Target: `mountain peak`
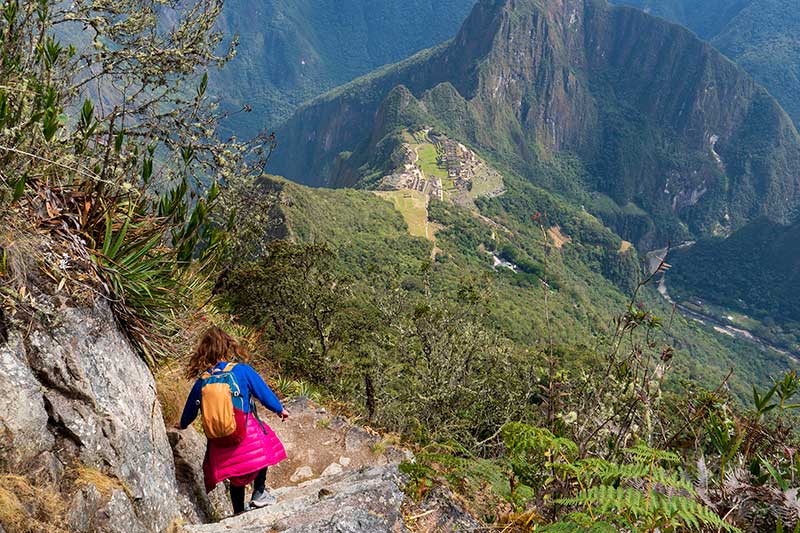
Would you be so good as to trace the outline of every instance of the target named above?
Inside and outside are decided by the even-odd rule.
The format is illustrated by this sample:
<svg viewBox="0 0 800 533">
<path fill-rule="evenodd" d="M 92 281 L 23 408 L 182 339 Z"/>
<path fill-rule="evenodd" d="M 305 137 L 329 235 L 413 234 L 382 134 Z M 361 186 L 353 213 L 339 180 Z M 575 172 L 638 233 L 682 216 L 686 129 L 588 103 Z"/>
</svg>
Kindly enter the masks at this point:
<svg viewBox="0 0 800 533">
<path fill-rule="evenodd" d="M 509 171 L 537 183 L 539 159 L 565 153 L 576 155 L 585 167 L 588 178 L 576 186 L 608 197 L 621 209 L 629 204 L 647 213 L 650 221 L 639 228 L 618 229 L 626 239 L 643 244 L 730 231 L 763 214 L 787 223 L 800 205 L 800 140 L 789 118 L 763 88 L 724 56 L 681 27 L 630 8 L 611 7 L 601 0 L 483 0 L 476 5 L 453 41 L 357 81 L 301 110 L 282 130 L 284 154 L 292 154 L 291 162 L 277 154 L 277 172 L 304 183 L 338 185 L 334 177 L 342 172 L 331 164 L 343 152 L 354 154 L 347 184 L 366 170 L 374 172 L 381 156 L 373 151 L 381 138 L 407 123 L 386 123 L 386 114 L 378 112 L 385 97 L 400 84 L 421 102 L 413 120 L 417 127 L 440 126 L 448 136 L 495 155 Z M 314 146 L 307 159 L 296 157 Z M 451 89 L 437 90 L 445 82 Z"/>
</svg>

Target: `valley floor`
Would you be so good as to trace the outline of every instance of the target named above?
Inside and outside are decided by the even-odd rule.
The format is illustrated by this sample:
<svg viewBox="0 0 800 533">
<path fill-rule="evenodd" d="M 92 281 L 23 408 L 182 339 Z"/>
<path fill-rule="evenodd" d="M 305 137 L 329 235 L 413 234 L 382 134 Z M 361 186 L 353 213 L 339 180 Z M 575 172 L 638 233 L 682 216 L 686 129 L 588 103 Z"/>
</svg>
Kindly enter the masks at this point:
<svg viewBox="0 0 800 533">
<path fill-rule="evenodd" d="M 735 325 L 730 324 L 735 319 L 732 313 L 723 313 L 723 317 L 705 310 L 706 306 L 696 304 L 691 306 L 686 302 L 677 302 L 670 296 L 667 286 L 667 270 L 658 277 L 658 292 L 668 303 L 672 305 L 687 318 L 696 322 L 720 334 L 755 344 L 766 350 L 770 350 L 786 357 L 795 365 L 800 364 L 800 352 L 789 350 L 784 347 L 779 346 L 739 324 Z M 655 274 L 669 250 L 665 248 L 647 253 L 647 262 L 651 273 Z M 680 244 L 677 249 L 687 248 L 695 244 L 693 240 Z M 743 320 L 751 320 L 747 316 L 741 315 Z M 665 263 L 665 267 L 669 268 L 669 264 Z"/>
</svg>

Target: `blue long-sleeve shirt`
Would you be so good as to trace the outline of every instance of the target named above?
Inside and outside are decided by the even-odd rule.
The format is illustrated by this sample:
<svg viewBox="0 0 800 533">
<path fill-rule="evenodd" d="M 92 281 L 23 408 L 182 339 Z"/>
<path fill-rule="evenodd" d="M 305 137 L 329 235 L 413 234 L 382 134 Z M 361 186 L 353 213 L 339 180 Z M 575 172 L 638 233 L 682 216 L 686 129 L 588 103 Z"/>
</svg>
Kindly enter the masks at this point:
<svg viewBox="0 0 800 533">
<path fill-rule="evenodd" d="M 283 406 L 277 397 L 256 371 L 250 365 L 238 363 L 232 371 L 240 390 L 244 405 L 244 411 L 249 412 L 251 395 L 257 399 L 268 409 L 278 414 L 282 412 Z M 183 429 L 187 428 L 197 416 L 200 406 L 202 384 L 203 380 L 199 378 L 195 383 L 188 397 L 181 417 L 180 426 Z M 229 363 L 220 361 L 214 368 L 223 369 Z"/>
</svg>

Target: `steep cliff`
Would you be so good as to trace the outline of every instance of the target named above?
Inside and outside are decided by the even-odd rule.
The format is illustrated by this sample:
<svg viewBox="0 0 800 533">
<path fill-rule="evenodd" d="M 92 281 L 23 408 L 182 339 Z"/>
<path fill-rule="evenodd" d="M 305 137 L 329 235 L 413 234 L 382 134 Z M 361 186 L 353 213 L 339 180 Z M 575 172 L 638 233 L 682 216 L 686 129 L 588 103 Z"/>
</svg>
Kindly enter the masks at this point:
<svg viewBox="0 0 800 533">
<path fill-rule="evenodd" d="M 638 7 L 650 13 L 679 23 L 695 32 L 736 62 L 767 88 L 794 120 L 796 124 L 800 123 L 800 103 L 796 97 L 800 88 L 800 13 L 797 0 L 718 0 L 698 2 L 694 0 L 620 0 L 615 3 Z"/>
<path fill-rule="evenodd" d="M 33 293 L 35 314 L 26 317 L 23 313 L 7 322 L 7 336 L 0 343 L 0 473 L 21 473 L 25 478 L 16 481 L 53 501 L 61 500 L 63 516 L 41 517 L 43 523 L 77 532 L 143 532 L 162 531 L 185 514 L 192 514 L 189 503 L 180 496 L 176 482 L 172 454 L 162 419 L 154 382 L 150 371 L 117 328 L 108 306 L 102 302 L 82 304 L 44 293 Z M 37 530 L 29 517 L 41 502 L 20 492 L 19 528 Z M 5 515 L 14 524 L 15 517 Z"/>
<path fill-rule="evenodd" d="M 793 219 L 800 199 L 800 141 L 791 121 L 777 103 L 742 70 L 686 30 L 630 8 L 612 8 L 600 0 L 563 0 L 544 4 L 533 0 L 482 1 L 477 4 L 454 40 L 346 85 L 304 106 L 278 131 L 281 144 L 272 171 L 311 185 L 350 185 L 365 175 L 382 140 L 398 128 L 412 124 L 433 126 L 491 156 L 508 170 L 544 186 L 538 164 L 560 154 L 576 153 L 588 172 L 579 187 L 609 196 L 620 208 L 631 204 L 643 209 L 655 229 L 622 235 L 645 244 L 666 239 L 727 232 L 762 214 L 783 222 Z M 388 101 L 400 112 L 386 122 Z M 397 86 L 406 93 L 398 99 Z"/>
</svg>

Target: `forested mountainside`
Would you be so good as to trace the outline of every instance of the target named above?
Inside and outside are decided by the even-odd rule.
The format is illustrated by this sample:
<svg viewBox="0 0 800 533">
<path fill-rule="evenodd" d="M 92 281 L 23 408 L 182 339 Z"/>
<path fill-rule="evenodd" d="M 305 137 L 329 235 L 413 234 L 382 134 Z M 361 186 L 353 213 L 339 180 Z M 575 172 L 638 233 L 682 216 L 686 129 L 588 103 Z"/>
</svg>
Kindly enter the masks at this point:
<svg viewBox="0 0 800 533">
<path fill-rule="evenodd" d="M 696 309 L 718 307 L 716 314 L 733 326 L 745 327 L 765 338 L 774 339 L 788 349 L 797 351 L 800 344 L 800 297 L 797 290 L 800 285 L 800 224 L 785 226 L 760 218 L 725 239 L 704 240 L 672 253 L 670 260 L 672 267 L 667 276 L 670 294 L 675 299 L 685 302 Z"/>
<path fill-rule="evenodd" d="M 273 129 L 302 102 L 385 64 L 400 60 L 420 50 L 440 43 L 452 37 L 457 31 L 475 0 L 414 0 L 399 2 L 366 2 L 362 0 L 231 0 L 226 3 L 217 24 L 229 39 L 234 33 L 239 35 L 238 55 L 212 78 L 212 87 L 221 98 L 223 106 L 228 109 L 238 109 L 245 105 L 252 106 L 252 112 L 237 114 L 225 122 L 225 129 L 242 137 L 256 133 L 263 129 Z"/>
<path fill-rule="evenodd" d="M 445 309 L 452 305 L 463 306 L 477 323 L 500 335 L 517 354 L 546 350 L 547 341 L 558 347 L 565 370 L 597 356 L 612 333 L 617 316 L 625 309 L 643 274 L 635 250 L 590 215 L 558 200 L 545 191 L 520 183 L 520 192 L 478 200 L 485 217 L 452 201 L 432 199 L 417 210 L 410 207 L 415 191 L 367 191 L 347 189 L 308 188 L 271 175 L 260 180 L 261 211 L 271 213 L 258 225 L 270 228 L 264 246 L 277 257 L 288 252 L 271 242 L 285 239 L 299 246 L 291 252 L 295 264 L 324 272 L 323 279 L 338 280 L 340 302 L 322 318 L 332 346 L 345 351 L 362 349 L 347 343 L 364 341 L 359 337 L 350 340 L 353 323 L 372 329 L 370 336 L 396 335 L 403 328 L 374 310 L 366 313 L 370 318 L 354 318 L 375 305 L 397 319 L 432 300 Z M 673 312 L 655 291 L 639 290 L 640 303 L 669 324 L 656 337 L 675 346 L 675 367 L 670 386 L 685 378 L 702 381 L 721 380 L 730 368 L 737 368 L 728 385 L 740 398 L 748 396 L 751 384 L 786 369 L 790 362 L 784 354 L 707 330 Z M 307 307 L 305 301 L 319 296 L 305 284 L 289 289 L 297 272 L 283 268 L 276 259 L 266 263 L 260 278 L 248 267 L 234 272 L 233 277 L 242 279 L 228 287 L 244 317 L 266 323 L 279 314 L 282 326 L 276 329 L 277 351 L 288 361 L 301 358 L 309 343 L 300 332 L 314 329 L 290 309 Z M 547 218 L 533 222 L 530 215 L 539 206 L 547 206 Z M 385 364 L 376 346 L 371 364 Z M 431 230 L 428 237 L 419 229 L 426 224 Z M 296 301 L 285 295 L 296 290 Z M 349 396 L 352 392 L 341 390 L 339 394 Z M 542 291 L 543 278 L 549 289 Z"/>
<path fill-rule="evenodd" d="M 675 277 L 691 271 L 690 254 L 741 255 L 744 267 L 755 268 L 747 241 L 776 268 L 796 270 L 777 250 L 795 245 L 795 206 L 797 133 L 779 106 L 733 64 L 685 30 L 635 10 L 588 0 L 485 0 L 478 4 L 455 39 L 350 83 L 304 106 L 280 135 L 243 140 L 219 129 L 229 117 L 210 88 L 235 90 L 232 79 L 214 79 L 231 54 L 222 33 L 223 0 L 0 1 L 0 532 L 137 533 L 268 530 L 370 533 L 493 530 L 521 533 L 652 531 L 754 533 L 799 531 L 800 376 L 796 348 L 755 336 L 711 316 L 704 303 L 671 301 L 666 249 L 645 251 L 669 238 L 703 237 L 676 247 Z M 184 405 L 208 366 L 235 356 L 268 382 L 281 406 L 254 376 L 230 386 L 232 399 L 244 386 L 283 420 L 268 427 L 245 420 L 246 429 L 283 441 L 286 458 L 269 467 L 263 508 L 225 518 L 243 502 L 206 474 L 229 453 L 248 467 L 226 474 L 260 477 L 250 460 L 265 449 L 249 437 L 235 450 L 203 438 L 204 422 L 183 420 Z M 297 12 L 298 39 L 314 39 L 305 22 L 316 14 Z M 295 180 L 337 188 L 310 187 L 264 173 L 279 167 Z M 376 14 L 406 5 L 384 0 L 369 5 Z M 774 306 L 766 287 L 759 308 Z M 709 236 L 734 232 L 720 244 Z M 234 409 L 221 394 L 219 410 Z"/>
<path fill-rule="evenodd" d="M 433 127 L 487 155 L 500 168 L 561 195 L 593 212 L 628 240 L 647 246 L 703 235 L 725 234 L 762 215 L 786 223 L 796 214 L 799 197 L 800 141 L 791 121 L 776 102 L 742 70 L 686 30 L 630 8 L 611 8 L 604 1 L 576 0 L 548 3 L 486 0 L 477 5 L 454 40 L 348 84 L 305 105 L 278 130 L 282 142 L 271 170 L 302 183 L 339 186 L 365 184 L 391 172 L 400 129 Z M 555 165 L 561 169 L 554 174 L 544 169 Z"/>
<path fill-rule="evenodd" d="M 797 97 L 800 92 L 800 11 L 800 4 L 795 0 L 720 0 L 699 2 L 687 0 L 617 0 L 613 3 L 639 7 L 652 14 L 677 22 L 694 31 L 744 68 L 775 97 L 794 120 L 796 124 L 800 124 L 800 101 Z"/>
</svg>

